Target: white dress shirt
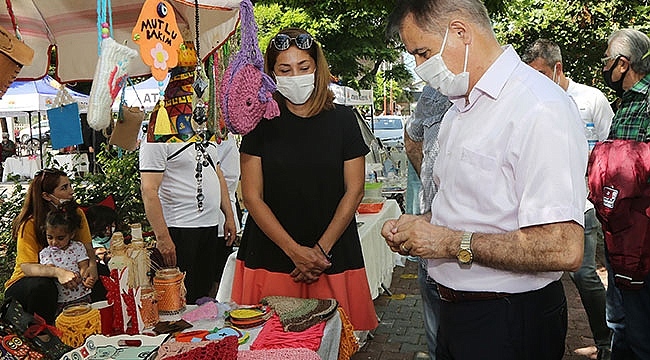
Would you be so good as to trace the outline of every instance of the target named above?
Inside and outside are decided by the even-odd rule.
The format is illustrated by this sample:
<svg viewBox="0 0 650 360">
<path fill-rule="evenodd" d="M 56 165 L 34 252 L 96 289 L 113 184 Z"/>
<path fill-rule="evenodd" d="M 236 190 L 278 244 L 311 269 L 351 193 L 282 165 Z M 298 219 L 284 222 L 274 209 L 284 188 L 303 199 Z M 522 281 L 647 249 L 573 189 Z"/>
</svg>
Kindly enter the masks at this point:
<svg viewBox="0 0 650 360">
<path fill-rule="evenodd" d="M 579 113 L 566 92 L 543 75 L 523 63 L 511 46 L 507 46 L 470 92 L 467 105 L 464 98 L 451 99 L 454 104 L 445 116 L 439 133 L 440 153 L 434 168 L 434 179 L 438 184 L 439 189 L 432 206 L 432 223 L 457 230 L 485 233 L 504 233 L 530 226 L 568 221 L 584 224 L 585 175 L 587 160 L 587 143 Z M 494 291 L 516 293 L 539 289 L 560 278 L 562 272 L 548 272 L 526 273 L 505 271 L 487 267 L 475 262 L 468 268 L 461 268 L 455 259 L 429 259 L 429 275 L 438 282 L 453 289 L 471 291 Z"/>
</svg>

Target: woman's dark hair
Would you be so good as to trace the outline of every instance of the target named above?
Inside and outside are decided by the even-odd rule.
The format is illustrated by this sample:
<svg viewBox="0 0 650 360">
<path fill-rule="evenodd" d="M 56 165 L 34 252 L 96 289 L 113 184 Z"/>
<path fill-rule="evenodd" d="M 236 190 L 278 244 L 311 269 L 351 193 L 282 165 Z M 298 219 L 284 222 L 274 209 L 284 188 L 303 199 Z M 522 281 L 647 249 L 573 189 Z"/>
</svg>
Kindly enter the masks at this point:
<svg viewBox="0 0 650 360">
<path fill-rule="evenodd" d="M 69 201 L 55 208 L 48 213 L 45 221 L 46 227 L 65 227 L 68 233 L 72 233 L 80 229 L 82 220 L 80 215 L 77 211 L 77 205 L 73 201 Z"/>
<path fill-rule="evenodd" d="M 91 236 L 96 237 L 96 236 L 103 237 L 105 233 L 106 228 L 114 223 L 117 223 L 117 215 L 116 211 L 107 206 L 101 205 L 93 205 L 86 210 L 86 216 L 89 226 Z"/>
<path fill-rule="evenodd" d="M 46 217 L 49 211 L 55 207 L 52 204 L 43 198 L 42 193 L 52 194 L 58 185 L 61 177 L 67 177 L 66 173 L 57 169 L 42 169 L 36 173 L 27 191 L 24 203 L 19 214 L 14 220 L 12 224 L 12 236 L 15 241 L 18 237 L 18 234 L 21 228 L 29 219 L 34 218 L 34 225 L 37 241 L 42 247 L 48 246 L 44 229 Z"/>
</svg>

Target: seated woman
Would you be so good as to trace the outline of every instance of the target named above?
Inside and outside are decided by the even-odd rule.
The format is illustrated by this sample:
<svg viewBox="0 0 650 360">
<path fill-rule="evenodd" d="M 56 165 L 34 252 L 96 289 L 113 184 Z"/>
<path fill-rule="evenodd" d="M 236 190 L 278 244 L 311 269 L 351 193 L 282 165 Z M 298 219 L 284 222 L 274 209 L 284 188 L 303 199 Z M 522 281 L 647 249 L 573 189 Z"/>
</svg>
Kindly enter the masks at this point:
<svg viewBox="0 0 650 360">
<path fill-rule="evenodd" d="M 5 297 L 12 297 L 19 301 L 27 313 L 36 313 L 45 319 L 48 324 L 54 324 L 57 307 L 58 291 L 55 281 L 59 282 L 63 287 L 73 288 L 83 282 L 91 286 L 98 280 L 96 262 L 91 262 L 87 268 L 81 272 L 80 277 L 67 275 L 60 277 L 55 267 L 39 264 L 39 252 L 48 246 L 45 230 L 46 217 L 49 211 L 54 209 L 62 203 L 73 201 L 74 192 L 67 174 L 61 170 L 51 169 L 44 169 L 36 173 L 27 191 L 25 201 L 19 214 L 13 222 L 12 235 L 17 242 L 17 251 L 15 267 L 12 276 L 5 284 Z M 83 243 L 90 258 L 94 258 L 94 251 L 91 245 L 91 237 L 86 217 L 81 209 L 76 208 L 76 212 L 81 216 L 81 225 L 76 238 Z"/>
</svg>

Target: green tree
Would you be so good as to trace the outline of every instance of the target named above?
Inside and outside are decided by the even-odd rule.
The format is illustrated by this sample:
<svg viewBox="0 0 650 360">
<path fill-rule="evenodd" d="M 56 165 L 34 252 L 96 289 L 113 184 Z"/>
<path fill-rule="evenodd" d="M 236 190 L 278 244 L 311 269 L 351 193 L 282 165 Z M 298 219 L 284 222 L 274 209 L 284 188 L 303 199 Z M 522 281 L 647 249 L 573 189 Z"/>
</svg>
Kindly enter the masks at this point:
<svg viewBox="0 0 650 360">
<path fill-rule="evenodd" d="M 562 50 L 565 72 L 575 81 L 600 88 L 613 100 L 613 96 L 602 80 L 602 65 L 600 61 L 606 49 L 608 36 L 617 29 L 631 26 L 647 33 L 650 10 L 645 1 L 626 0 L 592 1 L 509 0 L 503 10 L 494 16 L 495 30 L 500 41 L 505 44 L 512 44 L 520 54 L 533 41 L 541 37 L 549 39 L 557 43 Z"/>
</svg>

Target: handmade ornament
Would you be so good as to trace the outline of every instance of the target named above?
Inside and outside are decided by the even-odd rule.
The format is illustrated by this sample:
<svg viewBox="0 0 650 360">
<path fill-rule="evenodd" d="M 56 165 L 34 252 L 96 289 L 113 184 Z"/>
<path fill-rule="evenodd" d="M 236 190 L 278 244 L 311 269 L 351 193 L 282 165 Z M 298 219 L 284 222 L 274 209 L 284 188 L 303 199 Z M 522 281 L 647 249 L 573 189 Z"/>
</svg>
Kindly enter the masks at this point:
<svg viewBox="0 0 650 360">
<path fill-rule="evenodd" d="M 49 120 L 51 141 L 53 149 L 60 149 L 74 145 L 82 144 L 83 140 L 81 128 L 81 122 L 78 105 L 68 92 L 65 86 L 61 85 L 53 103 L 53 107 L 47 110 L 47 115 Z"/>
<path fill-rule="evenodd" d="M 7 89 L 16 78 L 23 66 L 30 65 L 33 59 L 34 53 L 33 49 L 31 48 L 23 42 L 16 36 L 7 31 L 4 27 L 0 26 L 0 98 L 3 96 Z"/>
<path fill-rule="evenodd" d="M 74 348 L 81 346 L 87 337 L 94 334 L 101 334 L 101 320 L 99 310 L 93 308 L 88 304 L 79 304 L 66 307 L 63 311 L 57 318 L 55 322 L 56 327 L 60 330 L 62 334 L 61 339 L 64 343 Z"/>
<path fill-rule="evenodd" d="M 125 80 L 128 76 L 128 63 L 137 56 L 137 51 L 116 42 L 112 38 L 108 37 L 101 40 L 101 52 L 98 63 L 97 63 L 90 93 L 87 121 L 90 127 L 96 130 L 102 130 L 110 126 L 112 117 L 111 112 L 111 106 L 118 94 L 120 90 L 125 84 Z"/>
<path fill-rule="evenodd" d="M 193 96 L 192 85 L 194 82 L 194 67 L 177 67 L 171 70 L 171 76 L 167 87 L 162 96 L 165 100 L 155 106 L 151 116 L 147 136 L 147 142 L 193 142 L 201 140 L 197 135 L 192 125 L 192 102 Z M 167 121 L 172 130 L 173 134 L 162 134 L 157 131 L 159 120 L 159 114 L 163 109 L 167 115 Z"/>
<path fill-rule="evenodd" d="M 241 49 L 231 58 L 230 63 L 224 74 L 221 85 L 221 105 L 225 123 L 231 132 L 244 135 L 253 130 L 263 118 L 270 119 L 279 116 L 280 112 L 277 104 L 271 94 L 276 91 L 276 87 L 272 79 L 263 72 L 264 67 L 262 55 L 258 45 L 257 36 L 258 28 L 254 18 L 252 3 L 248 0 L 243 0 L 240 5 L 241 35 Z"/>
<path fill-rule="evenodd" d="M 157 271 L 153 281 L 155 290 L 159 294 L 158 309 L 161 314 L 171 315 L 178 314 L 184 311 L 186 307 L 186 290 L 184 284 L 184 280 L 185 274 L 181 272 L 178 268 L 170 268 L 166 269 L 162 269 Z"/>
<path fill-rule="evenodd" d="M 132 32 L 132 40 L 139 45 L 141 57 L 144 63 L 150 67 L 154 78 L 159 81 L 160 105 L 156 117 L 154 132 L 159 135 L 168 135 L 176 133 L 169 120 L 168 114 L 164 106 L 164 81 L 169 70 L 178 64 L 178 51 L 183 41 L 181 34 L 176 22 L 175 12 L 171 4 L 163 0 L 146 0 L 143 6 L 135 27 Z"/>
</svg>

